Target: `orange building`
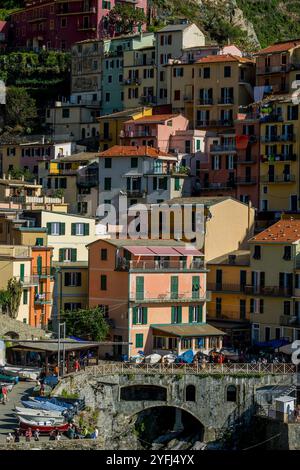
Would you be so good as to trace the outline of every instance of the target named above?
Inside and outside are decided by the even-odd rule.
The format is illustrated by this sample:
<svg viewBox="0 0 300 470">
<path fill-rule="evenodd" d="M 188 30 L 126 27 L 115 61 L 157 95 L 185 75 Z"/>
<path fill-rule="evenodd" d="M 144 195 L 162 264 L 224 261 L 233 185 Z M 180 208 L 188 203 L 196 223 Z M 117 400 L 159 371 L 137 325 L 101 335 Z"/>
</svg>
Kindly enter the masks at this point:
<svg viewBox="0 0 300 470">
<path fill-rule="evenodd" d="M 31 246 L 32 254 L 32 273 L 36 280 L 36 284 L 30 291 L 30 300 L 29 323 L 31 326 L 40 327 L 45 327 L 51 317 L 52 301 L 52 297 L 54 281 L 51 271 L 53 249 L 52 247 L 38 246 Z"/>
<path fill-rule="evenodd" d="M 111 326 L 111 339 L 119 342 L 123 341 L 130 343 L 126 351 L 118 346 L 114 351 L 115 356 L 126 353 L 130 357 L 142 350 L 146 355 L 153 353 L 163 354 L 174 353 L 179 354 L 187 350 L 207 352 L 213 348 L 221 348 L 223 332 L 206 323 L 206 303 L 208 296 L 206 289 L 206 270 L 204 264 L 204 255 L 193 247 L 186 247 L 185 243 L 172 240 L 106 240 L 102 239 L 89 244 L 89 306 L 101 305 Z"/>
</svg>

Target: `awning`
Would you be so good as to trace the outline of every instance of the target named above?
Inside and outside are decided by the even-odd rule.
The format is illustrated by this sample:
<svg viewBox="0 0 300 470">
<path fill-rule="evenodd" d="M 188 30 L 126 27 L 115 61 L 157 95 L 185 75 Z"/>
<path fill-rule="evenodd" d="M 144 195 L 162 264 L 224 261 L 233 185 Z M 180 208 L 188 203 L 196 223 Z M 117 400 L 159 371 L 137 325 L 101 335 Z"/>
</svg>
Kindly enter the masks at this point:
<svg viewBox="0 0 300 470">
<path fill-rule="evenodd" d="M 178 253 L 180 253 L 180 255 L 189 256 L 204 256 L 204 254 L 195 248 L 193 247 L 187 247 L 189 248 L 181 247 L 177 247 L 175 248 Z"/>
<path fill-rule="evenodd" d="M 150 326 L 152 329 L 175 336 L 182 337 L 188 337 L 211 336 L 221 336 L 227 334 L 223 332 L 224 331 L 219 330 L 211 325 L 207 324 L 198 324 L 192 325 L 188 324 L 172 325 L 164 325 L 154 324 Z"/>
<path fill-rule="evenodd" d="M 175 248 L 167 246 L 154 246 L 156 247 L 151 247 L 151 249 L 154 255 L 165 256 L 178 256 L 179 254 L 177 250 Z"/>
<path fill-rule="evenodd" d="M 236 148 L 239 150 L 245 150 L 247 147 L 249 140 L 249 136 L 246 136 L 242 135 L 240 136 L 236 136 Z"/>
<path fill-rule="evenodd" d="M 125 246 L 124 248 L 131 253 L 136 256 L 152 256 L 154 255 L 152 251 L 147 247 L 143 246 Z"/>
</svg>

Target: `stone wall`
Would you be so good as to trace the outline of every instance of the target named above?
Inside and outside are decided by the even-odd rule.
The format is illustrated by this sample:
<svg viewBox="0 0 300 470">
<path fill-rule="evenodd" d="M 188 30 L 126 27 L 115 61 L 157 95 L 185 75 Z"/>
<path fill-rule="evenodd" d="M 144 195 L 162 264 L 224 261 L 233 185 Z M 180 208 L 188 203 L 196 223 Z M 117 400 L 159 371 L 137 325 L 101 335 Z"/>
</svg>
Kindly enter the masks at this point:
<svg viewBox="0 0 300 470">
<path fill-rule="evenodd" d="M 6 315 L 0 314 L 0 337 L 3 337 L 7 333 L 12 332 L 19 336 L 18 337 L 22 339 L 30 339 L 35 338 L 39 339 L 45 337 L 45 331 L 39 328 L 34 328 L 29 325 L 19 321 L 13 319 Z"/>
<path fill-rule="evenodd" d="M 8 444 L 4 442 L 0 442 L 0 450 L 51 450 L 104 450 L 103 441 L 100 436 L 99 439 L 95 440 L 87 439 L 72 440 L 66 439 L 59 441 L 51 441 L 27 442 L 23 441 L 19 443 L 12 443 Z"/>
</svg>

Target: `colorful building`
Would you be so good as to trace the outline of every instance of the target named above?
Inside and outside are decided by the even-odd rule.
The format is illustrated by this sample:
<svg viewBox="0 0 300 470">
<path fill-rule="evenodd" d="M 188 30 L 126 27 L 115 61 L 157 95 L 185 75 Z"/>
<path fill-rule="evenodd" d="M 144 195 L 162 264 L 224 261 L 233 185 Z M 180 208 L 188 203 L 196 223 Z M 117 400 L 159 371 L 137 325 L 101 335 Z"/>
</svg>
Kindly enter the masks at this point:
<svg viewBox="0 0 300 470">
<path fill-rule="evenodd" d="M 113 36 L 117 32 L 110 29 L 106 18 L 110 10 L 119 2 L 115 0 L 106 1 L 98 0 L 86 0 L 82 2 L 76 2 L 61 0 L 56 1 L 52 0 L 40 0 L 35 2 L 29 0 L 25 2 L 25 7 L 11 15 L 11 25 L 14 47 L 40 49 L 45 46 L 48 49 L 56 49 L 65 50 L 70 49 L 74 43 L 88 39 L 93 39 L 108 36 Z M 119 0 L 123 3 L 127 3 L 137 8 L 143 9 L 146 15 L 147 9 L 147 0 L 136 0 L 134 3 L 130 0 Z"/>
<path fill-rule="evenodd" d="M 300 226 L 300 219 L 287 218 L 279 221 L 267 229 L 250 239 L 250 251 L 251 285 L 246 288 L 246 292 L 250 298 L 250 310 L 252 326 L 252 338 L 254 342 L 268 342 L 274 339 L 284 338 L 290 342 L 300 339 L 300 317 L 299 286 Z"/>
<path fill-rule="evenodd" d="M 126 349 L 117 348 L 113 351 L 115 356 L 123 354 L 134 357 L 141 349 L 146 355 L 155 352 L 162 354 L 173 352 L 177 354 L 189 349 L 206 352 L 215 347 L 218 349 L 222 347 L 223 332 L 206 323 L 206 302 L 209 298 L 206 288 L 206 271 L 201 252 L 195 249 L 186 249 L 184 243 L 167 240 L 99 240 L 88 246 L 89 254 L 89 305 L 102 307 L 112 326 L 111 337 L 114 341 L 126 341 L 130 343 Z"/>
</svg>

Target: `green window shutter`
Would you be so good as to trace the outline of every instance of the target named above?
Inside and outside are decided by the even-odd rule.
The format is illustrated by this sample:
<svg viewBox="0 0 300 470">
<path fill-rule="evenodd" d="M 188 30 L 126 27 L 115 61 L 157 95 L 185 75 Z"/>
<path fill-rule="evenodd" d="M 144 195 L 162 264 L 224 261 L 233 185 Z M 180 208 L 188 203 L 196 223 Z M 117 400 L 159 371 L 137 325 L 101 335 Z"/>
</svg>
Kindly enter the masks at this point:
<svg viewBox="0 0 300 470">
<path fill-rule="evenodd" d="M 178 323 L 182 323 L 182 307 L 180 307 L 182 306 L 178 307 Z"/>
<path fill-rule="evenodd" d="M 171 308 L 171 323 L 175 323 L 175 308 L 173 305 Z"/>
<path fill-rule="evenodd" d="M 174 299 L 178 298 L 178 276 L 171 276 L 171 298 Z"/>
<path fill-rule="evenodd" d="M 44 290 L 44 283 L 40 283 L 40 294 L 43 294 Z"/>
<path fill-rule="evenodd" d="M 60 223 L 60 228 L 59 232 L 60 230 L 60 235 L 65 235 L 65 223 Z"/>
<path fill-rule="evenodd" d="M 192 323 L 193 322 L 193 318 L 194 308 L 193 306 L 189 306 L 189 323 Z"/>
<path fill-rule="evenodd" d="M 136 279 L 136 300 L 143 300 L 144 298 L 144 277 L 140 276 L 137 276 Z"/>
<path fill-rule="evenodd" d="M 59 261 L 62 262 L 64 261 L 65 257 L 65 249 L 60 248 L 59 251 Z"/>
<path fill-rule="evenodd" d="M 178 177 L 175 177 L 174 182 L 174 188 L 176 191 L 180 190 L 180 181 Z"/>
<path fill-rule="evenodd" d="M 137 317 L 138 307 L 133 307 L 133 311 L 132 324 L 135 325 L 137 324 Z"/>
<path fill-rule="evenodd" d="M 25 270 L 25 266 L 22 262 L 22 264 L 20 264 L 20 280 L 23 281 L 24 281 Z"/>
<path fill-rule="evenodd" d="M 34 289 L 34 293 L 36 297 L 38 294 L 38 286 L 35 286 Z"/>
<path fill-rule="evenodd" d="M 89 235 L 89 224 L 85 223 L 87 224 L 84 224 L 84 235 L 87 236 Z"/>
<path fill-rule="evenodd" d="M 148 309 L 147 307 L 143 307 L 143 317 L 142 324 L 146 325 L 148 322 L 148 318 L 147 320 L 148 314 Z"/>
<path fill-rule="evenodd" d="M 43 238 L 36 238 L 36 242 L 35 245 L 38 246 L 43 246 Z"/>
<path fill-rule="evenodd" d="M 192 298 L 199 298 L 200 290 L 200 280 L 199 276 L 193 276 L 192 281 Z"/>
<path fill-rule="evenodd" d="M 71 225 L 71 235 L 76 235 L 76 225 L 77 224 L 73 223 Z"/>
<path fill-rule="evenodd" d="M 49 221 L 46 225 L 47 225 L 47 232 L 50 236 L 52 233 L 52 225 Z"/>
<path fill-rule="evenodd" d="M 37 258 L 37 270 L 39 277 L 42 273 L 42 258 L 43 257 L 39 256 Z"/>
<path fill-rule="evenodd" d="M 23 291 L 23 304 L 26 305 L 28 304 L 28 291 L 27 289 Z"/>
<path fill-rule="evenodd" d="M 142 348 L 143 346 L 143 334 L 136 334 L 136 348 Z"/>
<path fill-rule="evenodd" d="M 71 249 L 71 261 L 73 262 L 77 261 L 77 249 Z"/>
</svg>

